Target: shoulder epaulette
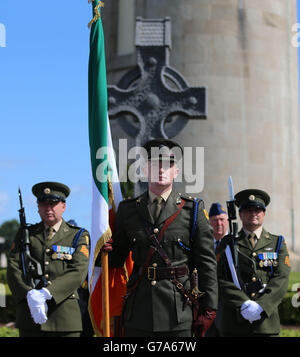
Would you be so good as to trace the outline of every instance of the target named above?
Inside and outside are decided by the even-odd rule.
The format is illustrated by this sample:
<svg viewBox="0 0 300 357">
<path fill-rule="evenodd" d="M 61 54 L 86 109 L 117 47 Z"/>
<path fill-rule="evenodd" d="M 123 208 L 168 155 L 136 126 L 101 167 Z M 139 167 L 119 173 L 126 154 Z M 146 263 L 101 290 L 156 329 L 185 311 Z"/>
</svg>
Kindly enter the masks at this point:
<svg viewBox="0 0 300 357">
<path fill-rule="evenodd" d="M 122 199 L 124 200 L 119 203 L 126 203 L 131 202 L 136 200 L 141 196 L 136 196 L 138 197 L 129 197 Z"/>
<path fill-rule="evenodd" d="M 187 200 L 195 202 L 197 199 L 199 202 L 202 201 L 199 197 L 194 197 L 184 193 L 179 193 L 180 196 L 185 200 Z"/>
<path fill-rule="evenodd" d="M 66 223 L 69 227 L 77 229 L 81 229 L 83 227 L 76 226 L 78 225 L 71 224 L 67 222 Z"/>
</svg>

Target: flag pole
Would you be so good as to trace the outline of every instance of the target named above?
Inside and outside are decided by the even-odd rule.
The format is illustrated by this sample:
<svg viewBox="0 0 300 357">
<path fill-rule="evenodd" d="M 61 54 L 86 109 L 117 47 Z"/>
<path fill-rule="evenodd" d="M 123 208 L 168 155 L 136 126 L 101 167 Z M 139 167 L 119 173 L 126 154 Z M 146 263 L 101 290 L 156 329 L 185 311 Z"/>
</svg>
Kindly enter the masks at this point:
<svg viewBox="0 0 300 357">
<path fill-rule="evenodd" d="M 108 268 L 108 253 L 106 252 L 102 252 L 101 254 L 102 278 L 102 307 L 103 321 L 104 327 L 103 329 L 104 337 L 110 337 L 110 326 L 109 305 L 109 289 Z"/>
</svg>

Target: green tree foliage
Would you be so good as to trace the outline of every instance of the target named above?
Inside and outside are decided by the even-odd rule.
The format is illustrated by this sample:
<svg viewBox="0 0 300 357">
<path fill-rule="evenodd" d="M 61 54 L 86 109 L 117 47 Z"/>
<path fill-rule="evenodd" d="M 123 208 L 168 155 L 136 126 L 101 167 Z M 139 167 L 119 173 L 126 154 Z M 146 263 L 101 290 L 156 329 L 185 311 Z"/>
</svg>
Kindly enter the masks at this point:
<svg viewBox="0 0 300 357">
<path fill-rule="evenodd" d="M 13 220 L 5 221 L 0 227 L 0 237 L 6 238 L 5 239 L 5 241 L 4 245 L 0 244 L 0 252 L 8 252 L 11 246 L 15 236 L 19 228 L 19 224 L 17 220 L 15 219 L 11 219 Z"/>
</svg>

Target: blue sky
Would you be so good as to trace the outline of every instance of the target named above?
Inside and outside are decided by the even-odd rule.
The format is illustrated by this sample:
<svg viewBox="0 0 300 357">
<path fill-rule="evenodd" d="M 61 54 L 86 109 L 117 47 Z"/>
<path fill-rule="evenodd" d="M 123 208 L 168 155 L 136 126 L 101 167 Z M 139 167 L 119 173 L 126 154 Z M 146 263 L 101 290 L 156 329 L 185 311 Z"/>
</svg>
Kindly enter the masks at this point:
<svg viewBox="0 0 300 357">
<path fill-rule="evenodd" d="M 91 216 L 91 183 L 88 132 L 87 78 L 89 47 L 89 31 L 87 24 L 92 16 L 92 9 L 87 0 L 67 1 L 52 0 L 47 2 L 37 1 L 22 1 L 0 0 L 0 22 L 6 31 L 6 47 L 0 47 L 0 114 L 1 128 L 0 151 L 0 224 L 9 219 L 18 218 L 18 185 L 22 190 L 28 222 L 34 223 L 39 221 L 35 199 L 31 192 L 32 185 L 41 181 L 59 181 L 68 185 L 72 192 L 67 201 L 67 209 L 65 219 L 75 219 L 79 225 L 90 230 Z M 300 22 L 300 6 L 298 6 L 298 22 Z"/>
<path fill-rule="evenodd" d="M 88 1 L 26 1 L 14 2 L 10 0 L 0 0 L 0 23 L 6 27 L 6 47 L 0 47 L 0 112 L 1 128 L 0 151 L 0 224 L 9 219 L 18 218 L 18 202 L 17 189 L 21 187 L 28 222 L 34 223 L 40 220 L 37 211 L 35 198 L 30 191 L 33 184 L 43 181 L 59 181 L 68 185 L 72 192 L 67 202 L 66 219 L 74 218 L 79 225 L 90 229 L 91 211 L 91 181 L 88 134 L 87 76 L 89 48 L 89 31 L 87 24 L 92 17 L 92 9 Z"/>
</svg>

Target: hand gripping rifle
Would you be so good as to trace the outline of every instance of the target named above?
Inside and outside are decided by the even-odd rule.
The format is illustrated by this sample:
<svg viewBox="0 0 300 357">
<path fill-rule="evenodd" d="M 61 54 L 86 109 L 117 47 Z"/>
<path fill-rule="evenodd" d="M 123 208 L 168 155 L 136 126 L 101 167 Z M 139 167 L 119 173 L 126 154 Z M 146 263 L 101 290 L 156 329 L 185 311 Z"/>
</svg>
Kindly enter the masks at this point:
<svg viewBox="0 0 300 357">
<path fill-rule="evenodd" d="M 43 274 L 42 268 L 40 263 L 30 255 L 30 247 L 31 245 L 29 237 L 29 227 L 31 226 L 26 223 L 25 211 L 23 205 L 21 191 L 19 187 L 18 193 L 20 204 L 19 215 L 21 231 L 21 245 L 20 256 L 23 274 L 25 282 L 33 288 L 40 289 L 47 286 L 47 281 Z"/>
</svg>

